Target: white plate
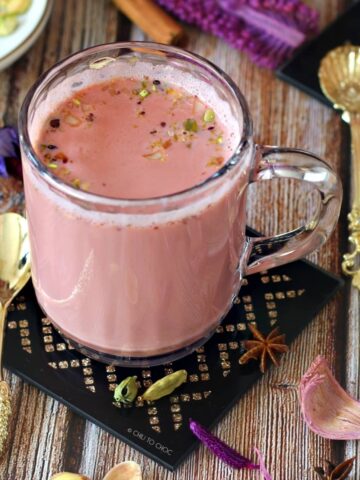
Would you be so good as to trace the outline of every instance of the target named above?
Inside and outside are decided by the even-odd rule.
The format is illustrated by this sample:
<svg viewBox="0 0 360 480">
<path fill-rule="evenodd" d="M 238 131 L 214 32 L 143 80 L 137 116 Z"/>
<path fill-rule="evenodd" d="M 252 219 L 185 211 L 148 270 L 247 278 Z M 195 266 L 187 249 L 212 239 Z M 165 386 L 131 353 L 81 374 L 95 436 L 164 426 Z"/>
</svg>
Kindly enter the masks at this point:
<svg viewBox="0 0 360 480">
<path fill-rule="evenodd" d="M 52 0 L 32 0 L 30 7 L 23 15 L 18 16 L 19 24 L 15 31 L 9 35 L 0 38 L 0 70 L 4 69 L 14 62 L 29 49 L 41 33 L 45 26 L 52 8 Z"/>
</svg>

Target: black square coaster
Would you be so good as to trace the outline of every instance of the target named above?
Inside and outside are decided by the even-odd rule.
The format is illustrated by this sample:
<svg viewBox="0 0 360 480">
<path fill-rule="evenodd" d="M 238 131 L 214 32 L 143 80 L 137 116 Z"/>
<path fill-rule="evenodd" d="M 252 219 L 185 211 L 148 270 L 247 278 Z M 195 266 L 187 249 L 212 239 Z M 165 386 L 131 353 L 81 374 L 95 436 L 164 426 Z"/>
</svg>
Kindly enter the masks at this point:
<svg viewBox="0 0 360 480">
<path fill-rule="evenodd" d="M 341 15 L 313 40 L 303 46 L 295 56 L 283 66 L 277 70 L 277 76 L 318 99 L 320 101 L 331 107 L 331 104 L 322 93 L 318 79 L 318 71 L 321 59 L 325 56 L 327 52 L 334 48 L 350 42 L 356 45 L 360 45 L 360 2 L 357 1 Z"/>
<path fill-rule="evenodd" d="M 8 316 L 5 349 L 5 364 L 10 370 L 91 421 L 171 470 L 176 469 L 196 447 L 197 441 L 189 430 L 188 423 L 190 416 L 209 427 L 213 427 L 261 376 L 257 361 L 252 361 L 249 365 L 240 366 L 238 360 L 243 352 L 242 340 L 250 337 L 246 326 L 253 321 L 262 332 L 266 333 L 276 326 L 286 335 L 287 343 L 291 343 L 330 298 L 341 284 L 339 279 L 305 261 L 299 261 L 247 278 L 232 308 L 215 334 L 205 345 L 189 356 L 173 363 L 153 368 L 133 369 L 108 366 L 94 361 L 71 349 L 44 316 L 38 304 L 31 284 L 15 299 Z M 170 396 L 147 405 L 139 397 L 133 406 L 119 408 L 113 405 L 113 390 L 121 380 L 130 375 L 137 375 L 143 391 L 152 382 L 177 369 L 187 369 L 189 380 Z M 286 354 L 282 361 L 286 362 Z"/>
</svg>

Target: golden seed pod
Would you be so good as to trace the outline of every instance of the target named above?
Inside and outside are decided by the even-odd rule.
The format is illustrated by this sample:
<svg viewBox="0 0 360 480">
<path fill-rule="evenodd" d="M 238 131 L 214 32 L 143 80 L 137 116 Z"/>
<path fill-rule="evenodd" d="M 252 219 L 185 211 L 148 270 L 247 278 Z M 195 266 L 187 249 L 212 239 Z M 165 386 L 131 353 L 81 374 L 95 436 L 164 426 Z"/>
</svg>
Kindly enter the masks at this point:
<svg viewBox="0 0 360 480">
<path fill-rule="evenodd" d="M 90 480 L 89 478 L 83 475 L 74 473 L 66 472 L 60 472 L 51 477 L 51 479 L 49 480 Z"/>
<path fill-rule="evenodd" d="M 135 462 L 131 461 L 127 461 L 119 464 L 112 468 L 107 474 L 104 478 L 104 480 L 142 480 L 141 467 Z"/>
</svg>

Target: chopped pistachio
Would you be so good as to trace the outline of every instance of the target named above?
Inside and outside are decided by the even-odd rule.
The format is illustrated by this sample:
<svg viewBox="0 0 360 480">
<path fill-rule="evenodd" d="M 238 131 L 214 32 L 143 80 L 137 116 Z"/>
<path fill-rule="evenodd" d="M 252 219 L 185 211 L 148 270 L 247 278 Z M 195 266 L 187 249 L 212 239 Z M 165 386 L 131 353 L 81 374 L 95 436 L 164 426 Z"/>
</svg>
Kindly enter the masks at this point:
<svg viewBox="0 0 360 480">
<path fill-rule="evenodd" d="M 195 97 L 193 105 L 193 113 L 196 114 L 201 114 L 203 112 L 204 104 L 196 97 Z"/>
<path fill-rule="evenodd" d="M 152 91 L 156 92 L 157 90 L 157 89 L 156 85 L 152 85 L 151 90 L 152 88 Z"/>
<path fill-rule="evenodd" d="M 195 119 L 188 118 L 190 119 L 185 120 L 183 124 L 185 130 L 191 132 L 198 132 L 198 125 Z"/>
<path fill-rule="evenodd" d="M 216 139 L 216 143 L 218 144 L 222 144 L 223 143 L 223 139 L 222 135 L 219 135 Z"/>
<path fill-rule="evenodd" d="M 70 126 L 75 127 L 79 125 L 80 125 L 81 121 L 79 118 L 71 114 L 67 114 L 69 115 L 66 115 L 65 120 L 64 118 L 65 123 L 69 125 Z"/>
<path fill-rule="evenodd" d="M 57 169 L 58 167 L 59 166 L 55 163 L 52 162 L 48 164 L 48 167 L 52 169 Z"/>
<path fill-rule="evenodd" d="M 72 181 L 72 185 L 76 188 L 80 188 L 81 182 L 79 181 L 81 180 L 77 178 Z"/>
<path fill-rule="evenodd" d="M 209 123 L 214 121 L 215 119 L 215 112 L 211 109 L 207 109 L 204 114 L 203 119 L 205 123 Z"/>
<path fill-rule="evenodd" d="M 116 61 L 116 59 L 111 57 L 103 57 L 105 58 L 100 58 L 90 63 L 89 66 L 90 69 L 94 69 L 98 70 L 103 68 L 110 63 Z"/>
<path fill-rule="evenodd" d="M 159 150 L 158 150 L 154 152 L 149 154 L 144 154 L 143 157 L 152 160 L 159 160 L 162 162 L 164 162 L 166 160 L 165 156 L 163 152 Z"/>
<path fill-rule="evenodd" d="M 150 96 L 150 92 L 147 89 L 143 89 L 139 92 L 139 96 L 142 98 L 146 98 L 149 94 Z"/>
<path fill-rule="evenodd" d="M 213 166 L 217 167 L 222 165 L 224 161 L 224 157 L 219 156 L 217 157 L 212 157 L 208 163 L 207 164 L 208 167 L 213 167 Z"/>
<path fill-rule="evenodd" d="M 156 140 L 151 143 L 151 147 L 154 148 L 163 147 L 163 143 L 162 139 L 158 139 Z"/>
<path fill-rule="evenodd" d="M 79 99 L 75 98 L 72 100 L 73 102 L 76 106 L 80 106 L 81 105 L 81 101 Z"/>
<path fill-rule="evenodd" d="M 164 142 L 162 146 L 163 146 L 164 149 L 167 149 L 171 147 L 172 143 L 171 139 L 168 139 L 168 140 Z"/>
</svg>

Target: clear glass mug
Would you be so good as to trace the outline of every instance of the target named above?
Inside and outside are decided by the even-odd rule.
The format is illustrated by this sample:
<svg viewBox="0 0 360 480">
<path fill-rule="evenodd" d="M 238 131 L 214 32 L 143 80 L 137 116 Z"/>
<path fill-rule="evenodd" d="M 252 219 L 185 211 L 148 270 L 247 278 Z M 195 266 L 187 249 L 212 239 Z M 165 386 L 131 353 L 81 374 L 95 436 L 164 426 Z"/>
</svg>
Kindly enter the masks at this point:
<svg viewBox="0 0 360 480">
<path fill-rule="evenodd" d="M 93 47 L 73 55 L 54 66 L 40 78 L 28 93 L 20 112 L 20 131 L 27 213 L 31 245 L 33 283 L 40 306 L 62 335 L 78 349 L 91 357 L 109 363 L 134 366 L 152 365 L 174 360 L 188 354 L 208 339 L 231 307 L 234 296 L 239 292 L 242 277 L 292 261 L 309 253 L 326 241 L 337 222 L 342 196 L 341 184 L 333 170 L 323 161 L 311 153 L 290 148 L 254 146 L 250 113 L 244 97 L 232 80 L 221 70 L 201 57 L 177 48 L 151 43 L 127 42 Z M 225 103 L 237 125 L 237 147 L 222 169 L 202 183 L 176 194 L 142 200 L 132 200 L 106 197 L 79 190 L 59 179 L 41 163 L 35 152 L 34 145 L 40 127 L 57 103 L 84 86 L 119 74 L 144 63 L 163 68 L 172 67 L 203 83 L 204 90 Z M 310 183 L 320 194 L 319 208 L 314 220 L 292 231 L 270 238 L 250 238 L 246 236 L 246 193 L 248 184 L 274 178 L 290 178 Z M 265 254 L 260 254 L 249 264 L 249 257 L 255 247 L 267 246 Z"/>
</svg>

